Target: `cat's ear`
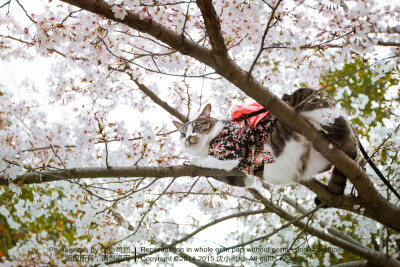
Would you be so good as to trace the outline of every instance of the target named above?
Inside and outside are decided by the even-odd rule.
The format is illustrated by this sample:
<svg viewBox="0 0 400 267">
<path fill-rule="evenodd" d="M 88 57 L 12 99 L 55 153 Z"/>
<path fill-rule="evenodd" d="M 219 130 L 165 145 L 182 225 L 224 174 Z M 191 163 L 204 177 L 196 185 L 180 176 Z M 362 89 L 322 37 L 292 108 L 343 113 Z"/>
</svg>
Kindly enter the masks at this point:
<svg viewBox="0 0 400 267">
<path fill-rule="evenodd" d="M 199 116 L 199 118 L 201 117 L 206 118 L 210 117 L 211 109 L 211 104 L 207 104 Z"/>
<path fill-rule="evenodd" d="M 177 121 L 173 121 L 173 123 L 178 130 L 178 131 L 182 131 L 181 130 L 184 125 L 184 124 Z"/>
</svg>

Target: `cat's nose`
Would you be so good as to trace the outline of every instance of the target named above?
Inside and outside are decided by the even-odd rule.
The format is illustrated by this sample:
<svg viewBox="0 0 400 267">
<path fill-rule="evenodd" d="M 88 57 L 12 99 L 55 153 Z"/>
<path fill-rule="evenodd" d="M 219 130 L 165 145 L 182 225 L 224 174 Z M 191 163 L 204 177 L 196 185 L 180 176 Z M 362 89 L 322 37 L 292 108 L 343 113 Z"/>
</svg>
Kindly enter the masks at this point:
<svg viewBox="0 0 400 267">
<path fill-rule="evenodd" d="M 188 147 L 189 146 L 193 144 L 195 144 L 199 141 L 199 137 L 195 136 L 188 136 L 187 138 L 186 136 L 185 143 Z"/>
</svg>

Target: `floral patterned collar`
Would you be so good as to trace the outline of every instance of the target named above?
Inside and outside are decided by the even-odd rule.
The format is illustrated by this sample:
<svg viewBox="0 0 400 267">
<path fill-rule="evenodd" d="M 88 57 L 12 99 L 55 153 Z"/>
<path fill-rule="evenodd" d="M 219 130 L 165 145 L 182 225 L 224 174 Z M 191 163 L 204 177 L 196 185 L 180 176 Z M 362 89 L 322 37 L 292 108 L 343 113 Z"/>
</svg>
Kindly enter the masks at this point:
<svg viewBox="0 0 400 267">
<path fill-rule="evenodd" d="M 272 114 L 266 114 L 253 128 L 252 123 L 247 120 L 228 120 L 226 124 L 219 135 L 210 142 L 208 154 L 222 160 L 240 160 L 238 167 L 238 169 L 249 175 L 253 175 L 257 172 L 261 170 L 264 164 L 275 162 L 270 152 L 265 151 L 263 147 L 272 131 L 274 123 L 276 119 Z"/>
</svg>

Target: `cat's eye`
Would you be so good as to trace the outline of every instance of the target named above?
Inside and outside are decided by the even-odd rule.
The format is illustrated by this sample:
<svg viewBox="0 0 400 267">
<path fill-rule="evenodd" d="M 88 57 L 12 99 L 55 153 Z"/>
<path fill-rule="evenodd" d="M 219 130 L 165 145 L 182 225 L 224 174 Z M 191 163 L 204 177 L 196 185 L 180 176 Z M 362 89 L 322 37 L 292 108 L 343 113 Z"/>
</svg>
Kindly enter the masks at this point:
<svg viewBox="0 0 400 267">
<path fill-rule="evenodd" d="M 193 129 L 194 132 L 197 132 L 200 128 L 199 124 L 198 126 L 197 124 Z"/>
<path fill-rule="evenodd" d="M 186 135 L 183 131 L 181 134 L 181 138 L 185 138 L 186 136 Z"/>
</svg>

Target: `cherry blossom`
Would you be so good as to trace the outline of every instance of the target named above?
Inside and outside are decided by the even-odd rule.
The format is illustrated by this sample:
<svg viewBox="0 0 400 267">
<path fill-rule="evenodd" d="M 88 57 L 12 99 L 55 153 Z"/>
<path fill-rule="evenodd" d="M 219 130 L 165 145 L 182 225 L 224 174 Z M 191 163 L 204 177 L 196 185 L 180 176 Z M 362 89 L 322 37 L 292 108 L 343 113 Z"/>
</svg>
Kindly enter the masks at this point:
<svg viewBox="0 0 400 267">
<path fill-rule="evenodd" d="M 114 5 L 112 9 L 112 10 L 114 13 L 115 18 L 122 20 L 123 20 L 127 13 L 124 8 L 120 7 L 121 6 Z"/>
<path fill-rule="evenodd" d="M 320 78 L 356 59 L 373 72 L 372 83 L 388 75 L 399 78 L 400 17 L 398 1 L 290 1 L 196 1 L 108 0 L 102 1 L 0 1 L 0 58 L 10 70 L 2 72 L 0 90 L 0 174 L 2 178 L 0 213 L 9 232 L 26 229 L 26 235 L 7 251 L 6 263 L 10 265 L 45 264 L 64 265 L 67 253 L 50 251 L 49 248 L 100 249 L 106 247 L 121 247 L 138 248 L 161 248 L 176 241 L 175 248 L 204 247 L 220 248 L 242 243 L 272 232 L 287 222 L 314 208 L 314 192 L 323 195 L 321 184 L 277 186 L 256 182 L 256 191 L 230 187 L 210 177 L 219 175 L 217 170 L 206 173 L 182 164 L 190 159 L 182 150 L 172 120 L 190 121 L 208 103 L 212 104 L 212 117 L 227 119 L 233 106 L 265 101 L 273 110 L 277 106 L 271 95 L 279 97 L 300 87 L 324 88 Z M 305 239 L 311 247 L 321 246 L 340 248 L 346 252 L 323 252 L 312 258 L 297 251 L 287 255 L 297 260 L 308 259 L 300 264 L 312 266 L 337 264 L 349 259 L 350 253 L 383 264 L 378 259 L 395 260 L 399 235 L 382 223 L 368 204 L 354 201 L 380 199 L 387 209 L 398 207 L 398 200 L 377 177 L 370 167 L 364 167 L 374 195 L 365 197 L 356 179 L 348 182 L 345 192 L 348 197 L 336 202 L 338 208 L 322 209 L 267 238 L 241 247 L 286 248 L 293 246 L 303 248 Z M 391 184 L 398 182 L 399 164 L 397 159 L 400 145 L 398 85 L 385 89 L 387 118 L 359 139 Z M 355 112 L 347 115 L 367 125 L 377 119 L 377 112 L 365 117 L 362 112 L 369 100 L 365 93 L 350 100 Z M 351 83 L 333 96 L 338 104 L 321 123 L 331 123 L 341 112 L 340 101 L 353 90 Z M 27 175 L 34 177 L 23 185 L 11 183 L 6 179 L 18 179 Z M 223 256 L 265 256 L 265 253 L 222 253 Z M 94 255 L 94 264 L 104 264 L 99 250 Z M 24 72 L 45 78 L 41 82 L 25 77 Z M 316 175 L 316 180 L 325 182 L 330 172 Z M 165 252 L 149 254 L 145 257 L 176 255 Z M 258 266 L 259 262 L 244 261 L 244 266 Z M 384 247 L 384 252 L 373 249 L 374 242 Z M 200 5 L 205 3 L 211 3 L 208 14 Z M 89 2 L 99 4 L 97 11 L 91 10 Z M 329 151 L 338 151 L 330 141 L 327 146 Z M 232 259 L 220 264 L 233 265 L 239 264 Z M 382 108 L 377 101 L 371 103 L 375 109 Z M 289 113 L 285 111 L 276 115 L 283 118 Z M 306 223 L 316 231 L 306 231 Z M 276 261 L 277 266 L 286 266 L 284 262 Z M 38 223 L 38 230 L 28 227 Z M 146 265 L 139 258 L 137 264 Z M 216 253 L 203 253 L 209 257 Z"/>
</svg>

